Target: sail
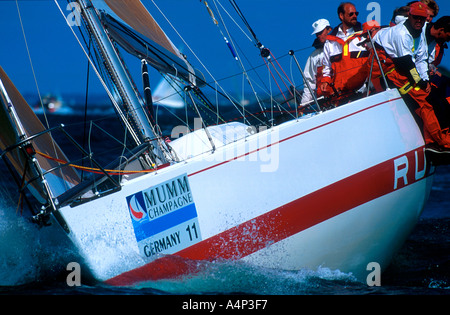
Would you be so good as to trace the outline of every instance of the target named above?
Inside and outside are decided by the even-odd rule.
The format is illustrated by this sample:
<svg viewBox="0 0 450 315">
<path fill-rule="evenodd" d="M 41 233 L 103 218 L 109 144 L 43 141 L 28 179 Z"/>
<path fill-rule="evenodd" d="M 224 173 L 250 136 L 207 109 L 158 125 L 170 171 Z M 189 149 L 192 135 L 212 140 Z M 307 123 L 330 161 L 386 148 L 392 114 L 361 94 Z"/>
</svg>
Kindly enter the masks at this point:
<svg viewBox="0 0 450 315">
<path fill-rule="evenodd" d="M 27 137 L 37 134 L 46 130 L 40 121 L 4 71 L 0 66 L 0 79 L 8 95 L 21 122 Z M 13 145 L 21 141 L 20 133 L 16 124 L 11 118 L 9 114 L 7 100 L 2 96 L 0 99 L 0 149 L 4 150 Z M 49 173 L 45 176 L 53 195 L 57 196 L 80 182 L 79 175 L 70 167 L 59 169 Z M 41 136 L 34 138 L 31 142 L 35 151 L 58 159 L 67 160 L 66 156 L 52 138 L 50 134 L 46 133 Z M 14 150 L 5 154 L 15 169 L 21 176 L 25 173 L 25 178 L 27 182 L 38 175 L 28 168 L 26 174 L 25 172 L 27 161 L 26 154 L 20 150 Z M 59 166 L 59 163 L 51 159 L 48 159 L 38 154 L 37 153 L 36 158 L 43 172 L 48 171 Z M 42 203 L 46 202 L 45 194 L 39 181 L 33 181 L 29 187 L 32 194 Z"/>
<path fill-rule="evenodd" d="M 141 59 L 145 58 L 153 67 L 162 72 L 177 76 L 194 84 L 198 83 L 195 77 L 195 71 L 167 36 L 145 7 L 140 0 L 93 0 L 92 2 L 97 9 L 102 12 L 101 16 L 102 22 L 108 29 L 109 35 L 128 52 Z"/>
<path fill-rule="evenodd" d="M 173 83 L 169 83 L 170 78 L 168 77 L 162 79 L 156 87 L 153 93 L 153 102 L 156 104 L 172 108 L 182 108 L 186 105 L 183 99 L 180 95 L 180 91 L 178 91 L 174 88 L 175 84 Z"/>
<path fill-rule="evenodd" d="M 130 26 L 133 29 L 159 45 L 170 51 L 175 55 L 182 59 L 181 54 L 166 35 L 143 5 L 140 0 L 103 0 L 123 22 Z"/>
</svg>

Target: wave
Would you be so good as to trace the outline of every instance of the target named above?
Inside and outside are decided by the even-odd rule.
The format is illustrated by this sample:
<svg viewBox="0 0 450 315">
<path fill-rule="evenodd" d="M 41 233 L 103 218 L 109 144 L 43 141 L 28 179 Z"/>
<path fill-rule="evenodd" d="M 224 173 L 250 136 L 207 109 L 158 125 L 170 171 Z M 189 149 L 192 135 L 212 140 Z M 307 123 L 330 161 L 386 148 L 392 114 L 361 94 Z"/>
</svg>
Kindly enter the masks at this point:
<svg viewBox="0 0 450 315">
<path fill-rule="evenodd" d="M 35 282 L 47 281 L 47 279 L 57 277 L 66 267 L 68 262 L 74 259 L 75 253 L 72 247 L 66 241 L 60 241 L 65 239 L 64 235 L 56 233 L 57 229 L 40 229 L 17 211 L 17 204 L 3 186 L 0 186 L 0 279 L 0 286 L 15 286 Z"/>
<path fill-rule="evenodd" d="M 361 285 L 352 274 L 344 273 L 338 270 L 332 270 L 328 268 L 320 267 L 315 270 L 303 269 L 296 271 L 291 271 L 265 268 L 253 265 L 240 261 L 218 261 L 216 262 L 207 262 L 201 272 L 196 274 L 169 280 L 161 280 L 142 283 L 133 287 L 134 289 L 143 290 L 150 290 L 154 292 L 164 292 L 170 294 L 245 294 L 268 295 L 287 295 L 323 293 L 328 286 L 335 293 L 336 287 L 359 286 Z"/>
</svg>

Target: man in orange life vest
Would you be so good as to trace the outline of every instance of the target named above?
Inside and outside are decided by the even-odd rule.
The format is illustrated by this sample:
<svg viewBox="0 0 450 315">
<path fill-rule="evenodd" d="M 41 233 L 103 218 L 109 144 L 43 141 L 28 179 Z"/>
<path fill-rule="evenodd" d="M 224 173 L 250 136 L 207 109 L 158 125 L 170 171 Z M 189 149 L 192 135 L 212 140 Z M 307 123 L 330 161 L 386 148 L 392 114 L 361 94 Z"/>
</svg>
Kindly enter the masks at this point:
<svg viewBox="0 0 450 315">
<path fill-rule="evenodd" d="M 364 91 L 364 85 L 348 87 L 347 81 L 354 76 L 365 63 L 369 54 L 365 47 L 357 44 L 364 41 L 364 39 L 356 36 L 362 34 L 362 26 L 357 19 L 358 14 L 355 5 L 349 2 L 344 2 L 338 8 L 338 14 L 342 23 L 338 26 L 327 36 L 327 40 L 324 46 L 323 75 L 321 89 L 325 96 L 332 96 L 339 98 L 354 95 L 355 90 Z"/>
<path fill-rule="evenodd" d="M 427 6 L 419 2 L 414 2 L 410 7 L 409 17 L 405 22 L 390 28 L 386 28 L 381 30 L 375 35 L 374 40 L 378 48 L 380 59 L 382 59 L 383 69 L 389 84 L 393 87 L 398 88 L 408 105 L 412 106 L 414 111 L 420 118 L 419 122 L 423 123 L 423 131 L 426 144 L 436 144 L 445 150 L 450 149 L 450 134 L 442 130 L 434 111 L 433 106 L 426 100 L 431 90 L 428 72 L 428 51 L 425 38 L 425 34 L 422 30 L 428 15 L 428 11 Z"/>
</svg>

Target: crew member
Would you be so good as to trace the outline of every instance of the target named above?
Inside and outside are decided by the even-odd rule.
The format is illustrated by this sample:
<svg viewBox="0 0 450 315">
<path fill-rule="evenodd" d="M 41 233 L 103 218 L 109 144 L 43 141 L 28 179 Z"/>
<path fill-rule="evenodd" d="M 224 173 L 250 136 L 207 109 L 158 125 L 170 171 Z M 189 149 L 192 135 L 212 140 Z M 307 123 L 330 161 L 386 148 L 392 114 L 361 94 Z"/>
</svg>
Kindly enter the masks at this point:
<svg viewBox="0 0 450 315">
<path fill-rule="evenodd" d="M 425 34 L 422 30 L 428 15 L 428 8 L 423 4 L 418 1 L 410 5 L 410 11 L 408 19 L 403 23 L 393 27 L 380 30 L 375 36 L 374 40 L 381 48 L 379 54 L 381 59 L 383 59 L 383 69 L 388 81 L 393 87 L 397 87 L 407 103 L 411 105 L 423 123 L 424 138 L 427 144 L 436 143 L 443 148 L 450 149 L 450 135 L 442 130 L 432 106 L 427 100 L 427 98 L 431 90 L 428 73 L 428 52 L 425 38 Z"/>
<path fill-rule="evenodd" d="M 306 63 L 304 72 L 305 78 L 309 84 L 312 90 L 316 92 L 317 95 L 321 95 L 320 85 L 322 76 L 323 68 L 323 60 L 324 54 L 323 49 L 327 36 L 332 29 L 328 20 L 324 19 L 320 19 L 313 23 L 313 32 L 311 35 L 317 36 L 313 43 L 313 47 L 317 49 L 310 55 Z M 313 100 L 313 96 L 311 94 L 309 89 L 305 85 L 303 95 L 301 100 L 301 104 L 307 103 Z"/>
<path fill-rule="evenodd" d="M 426 5 L 427 5 L 428 9 L 427 23 L 428 22 L 432 22 L 433 19 L 438 15 L 439 11 L 439 7 L 435 0 L 422 0 L 419 2 L 421 2 Z"/>
<path fill-rule="evenodd" d="M 450 39 L 450 16 L 444 16 L 436 21 L 435 23 L 427 23 L 424 28 L 425 36 L 428 45 L 429 57 L 428 59 L 430 80 L 432 88 L 430 95 L 427 99 L 430 104 L 432 104 L 437 117 L 442 128 L 450 128 L 450 78 L 440 73 L 437 68 L 441 62 L 444 52 L 447 47 L 447 43 Z"/>
<path fill-rule="evenodd" d="M 362 25 L 357 21 L 358 13 L 354 4 L 347 2 L 341 4 L 338 8 L 338 15 L 342 23 L 338 26 L 327 36 L 327 40 L 324 46 L 324 57 L 323 61 L 324 65 L 321 89 L 324 94 L 329 96 L 339 94 L 338 97 L 346 96 L 346 89 L 345 84 L 359 69 L 365 63 L 368 53 L 364 46 L 357 45 L 364 40 L 353 36 L 362 34 Z M 354 94 L 351 90 L 349 94 Z"/>
<path fill-rule="evenodd" d="M 434 23 L 431 22 L 426 24 L 424 28 L 425 36 L 427 44 L 429 56 L 428 59 L 429 66 L 432 73 L 436 72 L 436 67 L 441 63 L 444 52 L 444 49 L 448 48 L 446 43 L 450 40 L 450 16 L 444 16 L 438 20 Z"/>
<path fill-rule="evenodd" d="M 404 7 L 397 8 L 394 10 L 392 19 L 389 26 L 391 26 L 391 27 L 399 24 L 405 21 L 408 17 L 410 8 L 408 7 L 410 6 L 402 6 Z"/>
<path fill-rule="evenodd" d="M 378 92 L 383 91 L 378 79 L 375 83 L 374 80 L 368 80 L 370 75 L 371 70 L 380 72 L 379 76 L 381 79 L 381 72 L 379 70 L 378 64 L 375 58 L 370 39 L 374 37 L 375 35 L 381 28 L 378 22 L 374 20 L 372 20 L 363 24 L 363 30 L 362 34 L 353 34 L 354 40 L 358 41 L 358 45 L 365 48 L 367 50 L 361 52 L 362 57 L 358 59 L 366 63 L 352 70 L 352 76 L 348 77 L 346 82 L 344 82 L 343 89 L 347 91 L 351 92 L 365 84 L 366 84 L 366 89 L 370 88 L 371 92 Z M 341 62 L 345 62 L 345 58 L 343 58 Z M 348 41 L 352 41 L 351 37 Z M 378 70 L 374 70 L 376 66 Z M 364 41 L 360 42 L 362 38 Z M 378 86 L 374 85 L 378 83 Z"/>
</svg>

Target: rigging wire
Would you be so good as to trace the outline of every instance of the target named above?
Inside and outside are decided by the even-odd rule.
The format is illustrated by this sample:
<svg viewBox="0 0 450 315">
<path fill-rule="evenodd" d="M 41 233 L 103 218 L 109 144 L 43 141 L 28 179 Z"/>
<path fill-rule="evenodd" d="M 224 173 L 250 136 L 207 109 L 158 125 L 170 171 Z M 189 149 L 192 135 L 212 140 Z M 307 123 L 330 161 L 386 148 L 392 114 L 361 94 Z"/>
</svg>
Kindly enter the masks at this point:
<svg viewBox="0 0 450 315">
<path fill-rule="evenodd" d="M 85 99 L 83 129 L 83 146 L 82 144 L 83 149 L 85 149 L 86 141 L 86 135 L 87 117 L 88 97 L 89 93 L 90 71 L 90 64 L 88 60 L 87 65 L 87 73 L 86 84 Z M 91 54 L 91 48 L 92 40 L 90 37 L 88 49 L 90 56 Z M 81 180 L 83 180 L 83 172 L 81 172 Z M 85 161 L 83 160 L 82 160 L 82 164 Z M 84 166 L 83 164 L 81 165 Z"/>
<path fill-rule="evenodd" d="M 233 7 L 237 13 L 239 17 L 240 17 L 244 24 L 252 35 L 254 39 L 256 42 L 256 46 L 261 49 L 262 45 L 257 37 L 255 33 L 246 19 L 239 7 L 236 3 L 235 0 L 229 0 L 230 3 Z"/>
<path fill-rule="evenodd" d="M 219 23 L 215 17 L 213 12 L 209 6 L 206 0 L 204 0 L 204 3 L 208 12 L 212 19 L 214 24 L 217 26 L 219 31 L 223 37 L 226 44 L 234 58 L 237 62 L 239 59 L 232 45 L 227 38 L 223 33 L 219 25 Z"/>
<path fill-rule="evenodd" d="M 244 76 L 246 77 L 249 84 L 254 94 L 260 108 L 263 112 L 263 114 L 266 118 L 265 112 L 265 110 L 263 107 L 255 89 L 254 89 L 253 85 L 245 68 L 241 60 L 241 58 L 239 58 L 235 60 L 237 60 L 243 71 Z M 213 0 L 214 3 L 222 23 L 223 24 L 227 34 L 232 42 L 232 43 L 234 47 L 234 42 L 232 41 L 231 36 L 219 10 L 218 9 L 217 5 L 215 0 Z M 244 116 L 245 114 L 245 107 L 243 106 Z"/>
<path fill-rule="evenodd" d="M 41 107 L 42 107 L 44 115 L 45 123 L 46 121 L 47 128 L 49 128 L 49 124 L 46 113 L 43 103 L 41 95 L 40 90 L 35 71 L 31 56 L 31 55 L 25 31 L 22 19 L 19 5 L 18 0 L 16 0 L 16 5 L 19 19 L 23 36 L 28 56 L 31 68 L 37 91 Z"/>
<path fill-rule="evenodd" d="M 93 42 L 92 38 L 89 34 L 85 35 L 83 32 L 83 29 L 87 30 L 87 28 L 78 27 L 79 32 L 84 42 L 85 45 L 88 49 L 90 59 L 93 59 L 91 46 L 94 47 L 93 51 L 95 55 L 95 60 L 97 68 L 101 71 L 101 76 L 107 83 L 110 90 L 117 94 L 116 86 L 112 82 L 110 76 L 105 73 L 105 69 L 99 65 L 102 65 L 102 60 L 99 54 L 98 50 L 95 49 L 95 45 L 93 46 Z M 85 99 L 85 107 L 83 129 L 83 145 L 82 147 L 85 151 L 86 141 L 87 137 L 88 145 L 88 151 L 92 156 L 93 152 L 91 146 L 91 138 L 93 123 L 93 121 L 90 121 L 89 131 L 89 135 L 86 137 L 87 119 L 87 113 L 88 101 L 89 87 L 91 62 L 88 58 L 87 67 L 86 92 Z M 122 157 L 127 147 L 127 140 L 128 130 L 125 125 L 124 132 L 125 135 L 123 143 L 115 139 L 121 145 L 122 149 Z M 116 111 L 115 113 L 118 118 L 119 122 L 123 123 L 118 112 Z M 113 138 L 114 137 L 107 132 L 103 130 L 103 132 Z M 91 166 L 93 166 L 93 162 L 90 158 Z M 84 162 L 84 158 L 80 161 L 82 161 L 82 167 Z M 83 169 L 82 171 L 81 177 L 83 180 Z M 70 4 L 70 0 L 66 1 Z M 86 39 L 88 36 L 89 40 Z M 82 20 L 84 23 L 86 21 Z"/>
<path fill-rule="evenodd" d="M 16 0 L 16 5 L 19 19 L 27 52 L 32 72 L 36 87 L 39 99 L 40 104 L 43 111 L 44 118 L 47 130 L 48 128 L 49 130 L 49 123 L 43 103 L 37 78 L 36 75 L 31 55 L 25 30 L 22 19 L 19 5 L 18 0 Z M 58 157 L 58 153 L 55 141 L 54 142 L 53 137 L 50 136 L 52 148 L 54 153 L 56 157 Z M 64 172 L 60 171 L 59 175 L 61 178 L 65 178 Z M 65 185 L 67 185 L 65 180 Z"/>
<path fill-rule="evenodd" d="M 211 76 L 216 84 L 216 92 L 219 92 L 217 88 L 218 87 L 226 94 L 221 94 L 230 100 L 232 104 L 236 107 L 236 101 L 231 99 L 231 98 L 223 89 L 218 82 L 211 74 L 208 70 L 202 63 L 189 46 L 184 40 L 179 33 L 170 22 L 155 3 L 153 0 L 152 1 L 153 3 L 160 12 L 169 23 L 178 35 L 188 47 L 194 55 L 199 61 L 206 70 Z M 248 23 L 237 5 L 236 4 L 235 11 L 237 7 L 238 13 L 240 12 L 241 19 L 243 18 L 245 21 L 246 26 L 251 29 L 250 25 Z M 257 39 L 256 35 L 252 30 L 251 32 L 255 39 Z M 243 117 L 246 117 L 245 111 L 244 109 L 244 113 L 241 113 Z M 218 1 L 217 1 L 222 8 L 223 8 L 222 4 Z M 213 0 L 216 5 L 217 11 L 218 10 L 216 2 Z M 229 16 L 228 10 L 227 12 L 224 8 L 224 10 Z M 244 35 L 246 33 L 241 29 L 243 31 Z M 227 34 L 229 34 L 228 31 L 227 29 Z M 262 112 L 265 113 L 264 109 Z M 221 17 L 221 18 L 223 22 L 223 18 Z M 234 46 L 234 42 L 232 41 L 232 42 Z M 280 77 L 282 76 L 278 73 Z M 233 22 L 235 22 L 236 23 L 234 19 Z M 209 110 L 211 110 L 210 107 Z"/>
<path fill-rule="evenodd" d="M 88 53 L 87 53 L 80 40 L 75 32 L 72 27 L 69 27 L 71 30 L 82 50 L 85 55 L 92 66 L 93 69 L 101 83 L 117 112 L 121 118 L 123 122 L 128 126 L 126 127 L 130 129 L 132 128 L 129 124 L 128 120 L 127 119 L 123 113 L 115 99 L 108 88 L 106 84 Z M 67 19 L 62 9 L 57 1 L 58 0 L 54 0 L 54 2 L 58 8 L 64 19 L 67 21 Z M 134 133 L 132 133 L 133 139 L 134 137 L 138 144 L 139 143 L 139 139 L 137 137 Z"/>
<path fill-rule="evenodd" d="M 231 15 L 221 3 L 221 2 L 217 0 L 217 2 L 220 6 L 222 9 L 234 23 L 236 26 L 237 27 L 240 29 L 244 36 L 248 38 L 250 42 L 254 42 L 253 41 L 250 37 L 242 28 L 235 20 Z"/>
<path fill-rule="evenodd" d="M 230 101 L 231 103 L 239 113 L 243 116 L 245 116 L 245 114 L 241 112 L 238 105 L 237 106 L 238 101 L 234 100 L 232 96 L 219 84 L 217 83 L 219 82 L 209 70 L 206 66 L 201 60 L 184 38 L 174 26 L 163 12 L 155 2 L 154 0 L 150 0 L 153 4 L 173 30 L 186 46 L 196 59 L 205 70 L 212 79 L 217 85 L 220 89 L 219 93 L 220 93 Z M 256 117 L 253 118 L 259 119 L 261 123 L 266 124 L 266 123 Z M 211 87 L 211 85 L 207 83 L 207 85 Z"/>
<path fill-rule="evenodd" d="M 292 84 L 289 78 L 282 67 L 269 49 L 264 47 L 261 43 L 242 12 L 237 4 L 234 0 L 229 0 L 235 10 L 254 38 L 256 42 L 256 47 L 259 48 L 261 55 L 268 70 L 272 75 L 272 77 L 289 108 L 289 110 L 285 110 L 289 113 L 291 108 L 290 104 L 275 76 L 274 76 L 270 67 L 272 66 L 274 70 L 286 88 L 287 91 L 293 96 L 283 77 L 277 67 L 273 62 L 274 59 L 276 63 L 286 79 Z M 271 107 L 274 99 L 272 94 L 272 90 L 270 87 Z"/>
<path fill-rule="evenodd" d="M 284 93 L 272 72 L 270 69 L 271 65 L 277 73 L 278 77 L 279 77 L 289 93 L 293 95 L 291 92 L 279 70 L 273 62 L 274 59 L 284 76 L 290 83 L 292 85 L 291 81 L 278 61 L 273 55 L 271 51 L 263 46 L 259 40 L 256 34 L 253 30 L 239 7 L 235 1 L 236 0 L 229 0 L 230 4 L 232 5 L 236 12 L 252 35 L 256 43 L 256 47 L 260 49 L 261 55 L 267 68 L 272 75 L 272 77 L 284 98 L 287 104 L 290 110 L 290 107 L 289 101 L 284 94 Z M 271 105 L 273 102 L 272 89 L 270 89 Z M 220 5 L 220 0 L 217 0 L 219 3 Z M 268 64 L 266 61 L 267 58 Z M 289 112 L 289 110 L 286 111 Z"/>
</svg>

